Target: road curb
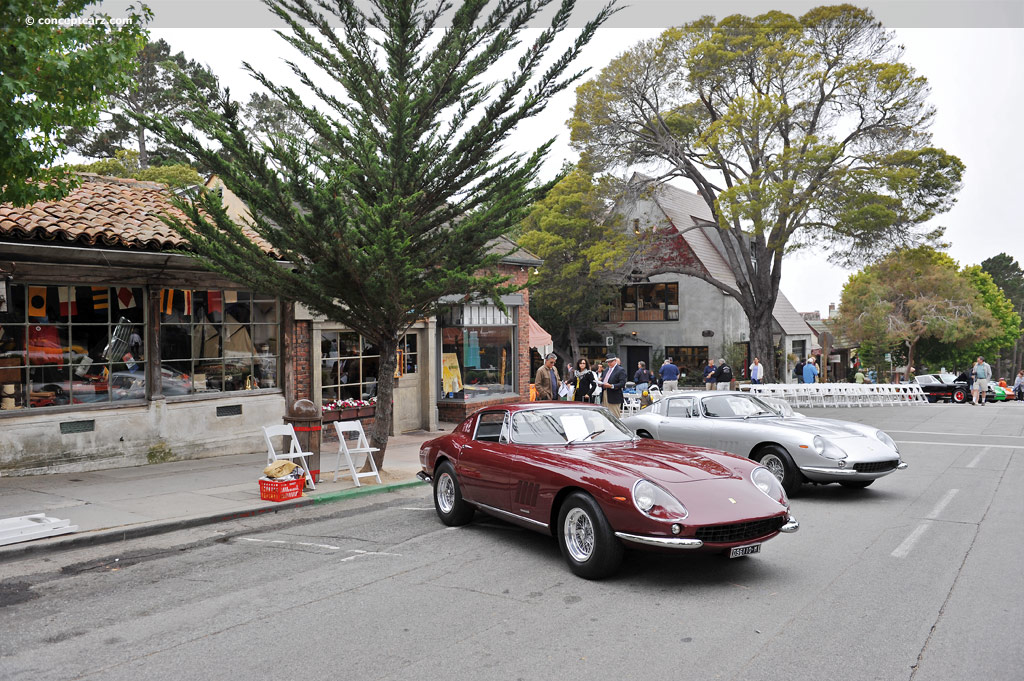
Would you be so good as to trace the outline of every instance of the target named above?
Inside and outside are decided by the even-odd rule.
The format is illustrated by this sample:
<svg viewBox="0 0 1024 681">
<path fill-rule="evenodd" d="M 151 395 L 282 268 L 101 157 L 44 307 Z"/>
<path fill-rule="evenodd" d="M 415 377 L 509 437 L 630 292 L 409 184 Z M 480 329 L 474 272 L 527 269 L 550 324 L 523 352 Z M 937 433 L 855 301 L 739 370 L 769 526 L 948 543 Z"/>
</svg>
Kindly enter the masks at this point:
<svg viewBox="0 0 1024 681">
<path fill-rule="evenodd" d="M 294 500 L 274 503 L 240 511 L 164 521 L 159 521 L 142 525 L 100 530 L 56 537 L 51 540 L 43 539 L 0 547 L 0 563 L 33 554 L 38 554 L 124 541 L 214 524 L 340 501 L 367 495 L 388 492 L 425 484 L 417 479 L 383 485 L 368 485 L 327 493 L 310 495 Z"/>
</svg>

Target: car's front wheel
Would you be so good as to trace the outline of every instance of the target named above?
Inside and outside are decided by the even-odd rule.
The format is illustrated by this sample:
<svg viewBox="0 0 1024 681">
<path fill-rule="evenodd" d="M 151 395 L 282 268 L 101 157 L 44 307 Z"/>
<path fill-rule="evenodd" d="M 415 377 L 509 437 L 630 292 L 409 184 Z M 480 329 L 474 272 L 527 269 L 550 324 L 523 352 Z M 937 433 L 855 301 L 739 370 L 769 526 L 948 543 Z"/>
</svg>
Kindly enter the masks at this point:
<svg viewBox="0 0 1024 681">
<path fill-rule="evenodd" d="M 622 560 L 624 548 L 614 534 L 600 507 L 592 497 L 581 492 L 577 492 L 570 495 L 561 506 L 559 516 L 557 537 L 562 554 L 574 574 L 587 579 L 600 579 L 611 575 L 617 570 Z"/>
<path fill-rule="evenodd" d="M 639 430 L 635 432 L 639 438 L 646 439 L 653 439 L 653 436 L 648 432 L 644 430 Z"/>
<path fill-rule="evenodd" d="M 444 524 L 451 526 L 461 526 L 470 522 L 475 512 L 474 507 L 464 500 L 461 494 L 461 490 L 452 465 L 446 461 L 437 467 L 434 478 L 433 494 L 436 512 Z"/>
<path fill-rule="evenodd" d="M 792 496 L 797 492 L 803 480 L 801 474 L 786 451 L 779 446 L 766 446 L 758 452 L 755 459 L 771 472 L 780 482 L 787 495 Z"/>
<path fill-rule="evenodd" d="M 952 403 L 961 404 L 967 401 L 967 390 L 960 388 L 954 390 L 951 399 Z"/>
</svg>

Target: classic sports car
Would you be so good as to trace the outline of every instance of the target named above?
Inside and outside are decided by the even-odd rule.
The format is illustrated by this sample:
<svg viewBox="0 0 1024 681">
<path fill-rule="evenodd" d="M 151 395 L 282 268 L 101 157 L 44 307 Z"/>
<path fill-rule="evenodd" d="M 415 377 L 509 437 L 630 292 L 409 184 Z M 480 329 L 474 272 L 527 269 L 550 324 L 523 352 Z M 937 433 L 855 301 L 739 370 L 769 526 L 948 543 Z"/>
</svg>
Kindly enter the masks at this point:
<svg viewBox="0 0 1024 681">
<path fill-rule="evenodd" d="M 604 407 L 579 403 L 541 402 L 486 408 L 469 417 L 451 433 L 425 443 L 420 450 L 421 479 L 432 483 L 435 508 L 442 522 L 451 526 L 469 523 L 476 509 L 534 530 L 554 535 L 571 570 L 581 577 L 595 579 L 610 575 L 618 568 L 625 547 L 716 551 L 738 557 L 760 552 L 761 544 L 781 532 L 795 532 L 799 525 L 789 514 L 789 501 L 780 483 L 768 470 L 745 459 L 720 452 L 637 438 Z"/>
<path fill-rule="evenodd" d="M 936 374 L 923 374 L 915 377 L 914 382 L 920 385 L 929 402 L 945 401 L 960 404 L 971 401 L 972 397 L 967 378 L 966 373 L 961 373 L 958 377 L 948 373 L 938 373 Z M 989 380 L 985 401 L 1003 401 L 1013 398 L 1012 391 L 1002 388 L 994 381 Z"/>
<path fill-rule="evenodd" d="M 906 468 L 894 441 L 883 431 L 861 424 L 836 420 L 788 416 L 759 397 L 739 392 L 672 392 L 659 402 L 624 420 L 625 424 L 643 438 L 650 438 L 719 449 L 758 461 L 775 475 L 790 496 L 806 481 L 821 484 L 836 482 L 848 487 L 862 488 L 895 470 Z"/>
</svg>

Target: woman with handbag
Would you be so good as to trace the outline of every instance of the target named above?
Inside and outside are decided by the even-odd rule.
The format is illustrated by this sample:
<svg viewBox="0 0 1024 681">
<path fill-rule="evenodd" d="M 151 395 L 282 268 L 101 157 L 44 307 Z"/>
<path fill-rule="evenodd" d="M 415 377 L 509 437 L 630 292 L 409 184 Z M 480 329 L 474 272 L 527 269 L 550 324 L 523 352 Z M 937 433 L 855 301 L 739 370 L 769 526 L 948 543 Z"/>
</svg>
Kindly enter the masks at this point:
<svg viewBox="0 0 1024 681">
<path fill-rule="evenodd" d="M 591 402 L 593 392 L 596 386 L 596 378 L 593 372 L 589 368 L 589 364 L 587 358 L 581 358 L 577 363 L 577 367 L 574 373 L 574 387 L 575 385 L 573 401 Z"/>
</svg>

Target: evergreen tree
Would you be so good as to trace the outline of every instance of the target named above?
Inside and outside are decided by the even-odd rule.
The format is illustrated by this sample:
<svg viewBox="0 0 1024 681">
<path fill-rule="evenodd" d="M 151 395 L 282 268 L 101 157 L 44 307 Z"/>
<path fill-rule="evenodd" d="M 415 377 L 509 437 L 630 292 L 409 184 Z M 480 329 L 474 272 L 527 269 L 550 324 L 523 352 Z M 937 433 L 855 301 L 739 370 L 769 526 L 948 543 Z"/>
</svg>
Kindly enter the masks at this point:
<svg viewBox="0 0 1024 681">
<path fill-rule="evenodd" d="M 185 122 L 184 111 L 187 105 L 186 93 L 190 87 L 197 87 L 207 98 L 215 98 L 218 88 L 218 79 L 207 67 L 185 57 L 183 51 L 172 55 L 169 43 L 161 39 L 147 44 L 136 54 L 134 71 L 130 83 L 112 97 L 112 107 L 96 125 L 80 126 L 69 131 L 66 140 L 70 147 L 88 158 L 112 158 L 118 149 L 130 146 L 137 149 L 140 168 L 145 169 L 152 165 L 189 162 L 187 157 L 161 140 L 148 138 L 149 130 L 140 117 L 145 116 L 161 116 L 180 125 Z"/>
<path fill-rule="evenodd" d="M 253 76 L 303 122 L 306 134 L 259 140 L 242 122 L 238 104 L 223 96 L 216 110 L 194 89 L 190 125 L 220 146 L 213 148 L 170 118 L 146 119 L 166 138 L 210 168 L 252 209 L 254 228 L 289 266 L 277 266 L 228 216 L 215 193 L 205 192 L 194 202 L 181 204 L 190 221 L 171 221 L 209 267 L 255 289 L 295 301 L 362 334 L 379 349 L 378 404 L 371 439 L 382 464 L 393 415 L 394 374 L 398 341 L 414 322 L 444 310 L 443 298 L 455 295 L 496 300 L 505 289 L 502 276 L 486 273 L 501 257 L 489 251 L 489 242 L 513 229 L 543 192 L 534 181 L 552 141 L 525 155 L 503 149 L 519 122 L 540 112 L 552 96 L 583 74 L 568 72 L 572 61 L 614 10 L 606 5 L 563 53 L 547 57 L 554 41 L 569 21 L 575 2 L 562 0 L 546 28 L 522 50 L 523 32 L 552 2 L 467 0 L 456 7 L 443 1 L 430 8 L 424 0 L 371 0 L 372 13 L 353 0 L 325 4 L 299 0 L 264 0 L 290 30 L 279 35 L 320 70 L 317 74 L 290 62 L 295 78 L 318 98 L 318 107 L 306 103 L 291 86 L 276 84 L 246 64 Z M 518 49 L 520 58 L 510 71 L 495 72 L 497 62 Z"/>
</svg>

